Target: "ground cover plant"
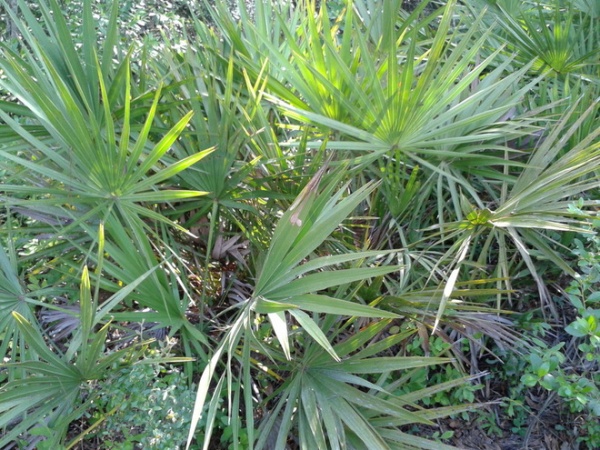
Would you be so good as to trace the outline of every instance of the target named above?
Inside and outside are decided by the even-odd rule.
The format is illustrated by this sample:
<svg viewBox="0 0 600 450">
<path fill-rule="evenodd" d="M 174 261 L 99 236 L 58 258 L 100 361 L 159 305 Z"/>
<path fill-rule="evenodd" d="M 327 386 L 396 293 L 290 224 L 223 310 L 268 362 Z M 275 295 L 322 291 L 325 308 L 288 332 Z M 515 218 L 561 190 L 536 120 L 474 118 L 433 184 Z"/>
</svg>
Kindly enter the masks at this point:
<svg viewBox="0 0 600 450">
<path fill-rule="evenodd" d="M 600 14 L 594 2 L 588 0 L 403 2 L 399 0 L 210 2 L 202 4 L 80 0 L 1 3 L 11 31 L 0 44 L 0 220 L 0 448 L 408 449 L 483 448 L 490 436 L 503 437 L 514 448 L 563 444 L 595 449 L 600 443 L 598 259 L 597 219 L 600 151 Z M 544 421 L 545 442 L 535 443 L 537 426 Z"/>
</svg>

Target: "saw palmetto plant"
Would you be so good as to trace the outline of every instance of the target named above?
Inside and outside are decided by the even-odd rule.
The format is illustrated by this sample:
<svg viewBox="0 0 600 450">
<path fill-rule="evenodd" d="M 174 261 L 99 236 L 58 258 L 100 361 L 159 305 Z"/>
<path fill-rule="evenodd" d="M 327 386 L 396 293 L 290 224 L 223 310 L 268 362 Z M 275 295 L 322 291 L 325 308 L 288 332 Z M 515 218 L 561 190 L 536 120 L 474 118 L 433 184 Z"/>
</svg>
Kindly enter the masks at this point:
<svg viewBox="0 0 600 450">
<path fill-rule="evenodd" d="M 600 141 L 597 48 L 599 11 L 585 1 L 553 2 L 422 2 L 409 12 L 399 0 L 309 1 L 206 2 L 206 18 L 185 9 L 169 34 L 162 15 L 148 15 L 162 24 L 146 39 L 119 32 L 133 5 L 115 1 L 101 8 L 90 0 L 19 2 L 17 11 L 0 2 L 19 31 L 19 40 L 0 41 L 0 243 L 0 446 L 8 448 L 71 448 L 111 422 L 98 402 L 105 382 L 127 365 L 157 362 L 180 363 L 189 388 L 197 392 L 188 434 L 187 448 L 326 449 L 453 449 L 434 432 L 442 419 L 481 411 L 474 395 L 449 403 L 445 392 L 477 391 L 488 367 L 508 352 L 525 353 L 540 343 L 517 327 L 523 312 L 558 321 L 562 284 L 578 272 L 566 249 L 576 233 L 588 233 L 597 205 Z M 125 440 L 122 422 L 112 444 L 136 442 L 135 425 Z M 77 20 L 63 14 L 66 3 L 83 11 Z M 161 449 L 159 437 L 139 437 Z M 164 422 L 178 413 L 166 410 Z"/>
</svg>

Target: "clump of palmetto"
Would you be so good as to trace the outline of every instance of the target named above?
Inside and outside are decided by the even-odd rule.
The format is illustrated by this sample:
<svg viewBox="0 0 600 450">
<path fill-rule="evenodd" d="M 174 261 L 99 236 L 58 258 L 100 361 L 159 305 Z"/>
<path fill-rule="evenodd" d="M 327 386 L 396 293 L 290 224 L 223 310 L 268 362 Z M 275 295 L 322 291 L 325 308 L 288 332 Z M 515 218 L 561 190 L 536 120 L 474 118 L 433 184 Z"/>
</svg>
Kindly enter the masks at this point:
<svg viewBox="0 0 600 450">
<path fill-rule="evenodd" d="M 572 5 L 565 19 L 542 8 L 512 10 L 507 0 L 491 6 L 421 3 L 410 13 L 401 8 L 401 0 L 338 2 L 339 9 L 308 2 L 257 2 L 251 14 L 240 0 L 238 17 L 221 5 L 211 9 L 211 27 L 196 19 L 183 53 L 181 43 L 166 42 L 159 59 L 143 44 L 128 47 L 119 35 L 119 5 L 115 2 L 99 40 L 91 1 L 84 1 L 80 35 L 73 35 L 57 1 L 40 2 L 39 19 L 22 3 L 21 48 L 0 44 L 0 88 L 11 100 L 0 102 L 0 164 L 5 223 L 0 251 L 0 326 L 1 342 L 0 445 L 64 445 L 69 424 L 93 411 L 101 419 L 68 446 L 100 427 L 109 412 L 94 410 L 94 388 L 125 367 L 143 362 L 148 337 L 172 340 L 187 381 L 198 391 L 187 445 L 208 448 L 226 445 L 281 449 L 293 441 L 302 448 L 450 448 L 407 433 L 407 424 L 433 425 L 438 418 L 472 409 L 474 404 L 426 407 L 423 400 L 479 377 L 478 357 L 495 346 L 525 351 L 528 344 L 503 314 L 527 294 L 548 314 L 554 310 L 547 279 L 557 272 L 576 273 L 564 259 L 560 232 L 586 232 L 588 217 L 567 207 L 572 200 L 582 196 L 581 209 L 596 204 L 588 198 L 600 185 L 595 171 L 600 161 L 598 68 L 589 62 L 599 39 L 592 12 Z M 420 368 L 451 364 L 472 374 L 419 388 L 410 388 Z M 418 338 L 426 356 L 404 355 L 408 342 Z M 431 355 L 431 334 L 449 344 L 449 350 Z M 535 27 L 554 20 L 540 35 Z"/>
</svg>

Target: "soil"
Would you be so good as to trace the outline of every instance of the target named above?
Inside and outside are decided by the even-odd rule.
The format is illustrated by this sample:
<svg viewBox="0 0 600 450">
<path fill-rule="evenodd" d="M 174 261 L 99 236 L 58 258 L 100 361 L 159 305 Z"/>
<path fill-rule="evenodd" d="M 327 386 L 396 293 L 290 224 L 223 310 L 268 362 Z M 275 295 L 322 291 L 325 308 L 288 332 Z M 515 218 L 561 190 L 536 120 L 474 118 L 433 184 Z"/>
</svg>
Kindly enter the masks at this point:
<svg viewBox="0 0 600 450">
<path fill-rule="evenodd" d="M 538 417 L 531 416 L 530 425 L 524 437 L 510 431 L 510 427 L 499 436 L 491 435 L 482 430 L 477 424 L 464 422 L 458 423 L 451 421 L 446 425 L 441 425 L 441 429 L 447 428 L 452 430 L 451 426 L 458 426 L 454 431 L 454 436 L 448 443 L 464 450 L 579 450 L 580 446 L 573 437 L 565 433 L 559 434 L 554 428 L 556 421 L 552 417 L 547 417 L 545 422 Z"/>
<path fill-rule="evenodd" d="M 482 429 L 476 418 L 470 422 L 453 419 L 439 421 L 439 428 L 423 429 L 420 435 L 432 438 L 435 434 L 440 435 L 447 431 L 453 431 L 453 437 L 442 442 L 462 450 L 584 450 L 585 446 L 580 446 L 573 435 L 577 426 L 569 433 L 567 431 L 560 433 L 556 431 L 555 426 L 560 423 L 557 417 L 552 417 L 552 413 L 546 413 L 541 416 L 530 416 L 530 423 L 523 436 L 512 432 L 510 428 L 510 422 L 506 420 L 499 424 L 499 432 L 491 433 Z M 506 429 L 502 429 L 503 425 Z"/>
</svg>

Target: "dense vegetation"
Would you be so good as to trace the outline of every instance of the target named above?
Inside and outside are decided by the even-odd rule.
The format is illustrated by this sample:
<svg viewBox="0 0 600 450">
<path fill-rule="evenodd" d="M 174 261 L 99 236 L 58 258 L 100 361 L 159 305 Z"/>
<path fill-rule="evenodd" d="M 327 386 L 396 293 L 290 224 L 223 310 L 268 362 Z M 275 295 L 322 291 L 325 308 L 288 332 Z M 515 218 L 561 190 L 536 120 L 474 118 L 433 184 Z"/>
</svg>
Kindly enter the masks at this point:
<svg viewBox="0 0 600 450">
<path fill-rule="evenodd" d="M 600 4 L 594 0 L 411 2 L 406 10 L 400 0 L 275 1 L 202 3 L 137 1 L 47 0 L 18 3 L 18 10 L 1 3 L 15 25 L 0 44 L 0 220 L 0 448 L 83 448 L 444 449 L 460 444 L 461 421 L 489 436 L 529 438 L 547 409 L 560 417 L 546 427 L 547 438 L 590 449 L 600 447 L 600 239 L 595 235 L 600 181 Z"/>
</svg>

